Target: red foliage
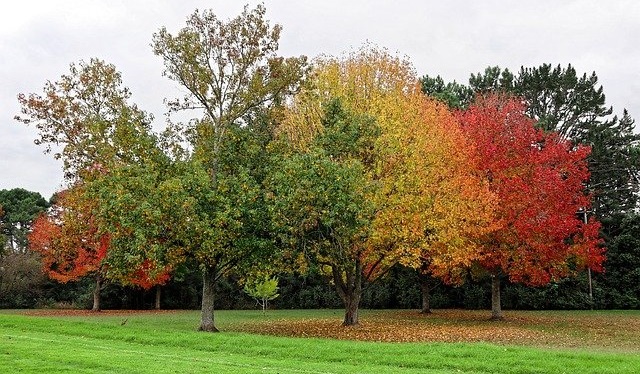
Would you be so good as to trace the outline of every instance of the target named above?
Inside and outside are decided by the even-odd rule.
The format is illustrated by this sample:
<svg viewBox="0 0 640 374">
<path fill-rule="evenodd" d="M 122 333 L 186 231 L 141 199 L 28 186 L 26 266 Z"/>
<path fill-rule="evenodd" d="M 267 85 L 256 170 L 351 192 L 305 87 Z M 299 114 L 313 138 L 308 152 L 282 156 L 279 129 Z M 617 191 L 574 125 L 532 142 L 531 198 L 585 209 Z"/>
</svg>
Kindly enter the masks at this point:
<svg viewBox="0 0 640 374">
<path fill-rule="evenodd" d="M 155 264 L 150 260 L 146 259 L 136 271 L 132 275 L 130 280 L 132 284 L 139 286 L 146 290 L 148 290 L 156 285 L 164 285 L 170 278 L 171 269 L 167 267 L 158 272 L 155 268 Z"/>
<path fill-rule="evenodd" d="M 33 229 L 29 237 L 29 243 L 30 249 L 42 254 L 43 269 L 50 278 L 63 282 L 73 281 L 90 274 L 101 270 L 103 260 L 106 256 L 110 243 L 109 235 L 98 235 L 96 226 L 91 216 L 90 209 L 79 197 L 76 190 L 72 192 L 68 190 L 58 194 L 58 200 L 49 213 L 43 214 L 34 221 Z"/>
<path fill-rule="evenodd" d="M 543 285 L 553 280 L 570 274 L 572 270 L 587 266 L 596 271 L 600 270 L 604 255 L 598 235 L 600 223 L 592 219 L 586 225 L 576 213 L 590 206 L 591 196 L 585 194 L 583 183 L 590 177 L 585 159 L 591 150 L 587 147 L 574 145 L 561 139 L 554 133 L 545 133 L 534 127 L 534 121 L 525 115 L 524 106 L 516 100 L 494 96 L 480 100 L 467 110 L 459 114 L 463 129 L 475 146 L 480 157 L 480 168 L 489 181 L 490 189 L 498 196 L 497 217 L 501 228 L 485 237 L 481 264 L 494 274 L 500 272 L 508 275 L 511 281 L 535 285 Z"/>
</svg>

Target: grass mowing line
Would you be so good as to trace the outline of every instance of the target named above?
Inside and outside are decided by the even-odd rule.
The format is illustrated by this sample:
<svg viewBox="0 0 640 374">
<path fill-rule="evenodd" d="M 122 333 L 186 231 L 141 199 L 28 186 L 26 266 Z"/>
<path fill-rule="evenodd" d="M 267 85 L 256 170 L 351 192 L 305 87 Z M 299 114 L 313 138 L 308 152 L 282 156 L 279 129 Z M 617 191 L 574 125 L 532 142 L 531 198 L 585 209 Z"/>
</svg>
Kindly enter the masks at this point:
<svg viewBox="0 0 640 374">
<path fill-rule="evenodd" d="M 212 364 L 246 368 L 248 369 L 269 370 L 277 370 L 279 373 L 283 371 L 296 373 L 319 374 L 336 374 L 336 373 L 325 371 L 319 371 L 281 367 L 272 367 L 261 365 L 253 365 L 214 359 L 193 357 L 186 357 L 184 356 L 159 353 L 153 353 L 145 351 L 126 349 L 119 349 L 108 346 L 84 343 L 77 341 L 77 339 L 67 337 L 66 343 L 72 343 L 78 346 L 93 349 L 100 349 L 130 354 L 135 354 L 144 355 L 167 359 L 176 360 L 187 362 L 197 361 Z M 47 339 L 22 335 L 15 335 L 3 334 L 2 337 L 12 339 L 20 339 L 45 342 L 48 343 L 58 343 L 62 340 Z M 234 355 L 229 353 L 228 355 Z"/>
</svg>

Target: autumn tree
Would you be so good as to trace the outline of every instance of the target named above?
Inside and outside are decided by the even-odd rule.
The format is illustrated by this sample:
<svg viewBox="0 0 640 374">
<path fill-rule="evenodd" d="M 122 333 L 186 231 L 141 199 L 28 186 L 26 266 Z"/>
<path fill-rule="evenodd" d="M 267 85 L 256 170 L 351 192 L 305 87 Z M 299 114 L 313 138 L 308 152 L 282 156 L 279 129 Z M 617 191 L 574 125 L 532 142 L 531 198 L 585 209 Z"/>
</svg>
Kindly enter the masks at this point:
<svg viewBox="0 0 640 374">
<path fill-rule="evenodd" d="M 94 202 L 86 198 L 80 185 L 56 194 L 56 201 L 48 213 L 42 215 L 35 220 L 33 230 L 29 236 L 29 248 L 41 255 L 43 270 L 51 278 L 63 283 L 74 281 L 86 276 L 95 277 L 95 287 L 93 293 L 93 311 L 100 311 L 100 292 L 104 285 L 106 270 L 104 260 L 107 254 L 110 240 L 109 236 L 99 233 L 93 212 L 96 208 Z"/>
<path fill-rule="evenodd" d="M 203 115 L 195 121 L 197 129 L 192 140 L 200 150 L 198 163 L 206 169 L 210 179 L 207 189 L 212 192 L 206 198 L 226 203 L 232 203 L 224 197 L 229 195 L 222 179 L 228 177 L 233 180 L 233 176 L 227 174 L 222 164 L 222 153 L 230 150 L 224 145 L 233 137 L 231 130 L 245 124 L 246 116 L 277 104 L 296 88 L 305 71 L 305 58 L 283 58 L 277 55 L 281 27 L 277 25 L 272 27 L 265 18 L 266 8 L 260 4 L 253 10 L 247 6 L 240 15 L 227 21 L 220 20 L 212 10 L 197 11 L 188 18 L 186 26 L 174 35 L 163 28 L 153 36 L 153 51 L 164 59 L 165 75 L 185 88 L 187 93 L 184 98 L 178 99 L 170 103 L 170 110 L 200 109 Z M 213 318 L 214 304 L 214 285 L 224 269 L 235 262 L 235 252 L 229 242 L 239 239 L 223 228 L 225 221 L 234 222 L 239 215 L 234 207 L 210 203 L 203 199 L 201 215 L 220 224 L 211 230 L 202 229 L 206 237 L 193 244 L 198 249 L 196 257 L 203 271 L 203 297 L 200 331 L 216 331 Z"/>
<path fill-rule="evenodd" d="M 609 218 L 632 211 L 636 206 L 639 186 L 638 169 L 640 154 L 640 135 L 634 132 L 634 121 L 625 109 L 620 116 L 611 117 L 614 109 L 606 106 L 604 91 L 595 73 L 579 75 L 571 63 L 565 67 L 543 64 L 536 67 L 521 67 L 517 74 L 497 66 L 487 68 L 482 72 L 471 74 L 468 87 L 454 82 L 445 83 L 440 77 L 432 78 L 426 75 L 421 79 L 425 93 L 443 101 L 455 108 L 466 107 L 472 102 L 473 93 L 483 96 L 495 93 L 509 93 L 524 101 L 527 115 L 536 120 L 536 127 L 549 131 L 557 132 L 563 139 L 589 146 L 592 150 L 588 157 L 590 177 L 586 187 L 594 196 L 592 209 L 598 219 Z"/>
<path fill-rule="evenodd" d="M 465 133 L 476 146 L 481 161 L 479 165 L 497 199 L 496 216 L 502 228 L 485 235 L 480 263 L 492 277 L 492 316 L 496 319 L 502 318 L 500 302 L 500 278 L 505 275 L 510 281 L 530 285 L 542 285 L 569 275 L 581 268 L 600 269 L 603 258 L 603 249 L 599 247 L 598 231 L 600 226 L 593 218 L 586 224 L 575 212 L 590 206 L 591 196 L 584 191 L 584 183 L 589 177 L 586 159 L 590 148 L 580 146 L 576 147 L 553 132 L 545 132 L 535 128 L 535 122 L 526 115 L 524 106 L 518 101 L 499 96 L 490 96 L 479 100 L 459 115 Z"/>
<path fill-rule="evenodd" d="M 279 183 L 273 183 L 277 217 L 288 228 L 291 244 L 313 261 L 324 266 L 345 305 L 344 325 L 358 324 L 357 311 L 363 285 L 383 275 L 397 262 L 417 267 L 425 260 L 429 270 L 450 281 L 457 279 L 456 270 L 470 265 L 477 253 L 467 234 L 476 222 L 479 233 L 489 227 L 490 208 L 488 191 L 483 189 L 481 179 L 467 166 L 470 154 L 463 136 L 446 107 L 426 99 L 420 94 L 414 72 L 408 61 L 392 56 L 382 49 L 365 47 L 343 59 L 329 58 L 316 61 L 312 84 L 299 94 L 279 130 L 295 149 L 294 154 L 285 156 L 284 164 L 275 168 Z M 474 209 L 478 215 L 469 218 L 467 209 Z"/>
<path fill-rule="evenodd" d="M 94 309 L 99 309 L 99 290 L 106 277 L 106 241 L 109 236 L 98 217 L 101 201 L 90 195 L 88 187 L 91 182 L 101 178 L 112 170 L 127 165 L 144 165 L 148 163 L 157 163 L 166 158 L 159 148 L 157 137 L 151 131 L 151 116 L 130 103 L 131 93 L 123 84 L 121 75 L 114 66 L 98 59 L 70 64 L 69 74 L 62 75 L 57 82 L 46 82 L 42 94 L 19 94 L 18 99 L 22 107 L 21 114 L 15 118 L 26 125 L 34 125 L 38 131 L 37 144 L 46 146 L 45 152 L 54 152 L 54 157 L 63 161 L 65 176 L 72 186 L 63 196 L 55 216 L 39 218 L 39 231 L 32 237 L 34 249 L 48 254 L 44 258 L 44 266 L 52 277 L 64 282 L 86 275 L 96 276 L 96 288 L 94 294 Z M 133 272 L 139 268 L 128 268 Z"/>
<path fill-rule="evenodd" d="M 98 59 L 92 59 L 88 62 L 71 63 L 68 73 L 55 82 L 48 81 L 45 85 L 42 94 L 18 94 L 18 100 L 22 106 L 21 114 L 14 118 L 27 125 L 33 125 L 39 131 L 34 143 L 45 146 L 45 153 L 53 152 L 55 159 L 62 159 L 66 178 L 72 183 L 87 176 L 82 173 L 100 168 L 107 168 L 113 164 L 133 164 L 141 162 L 150 152 L 154 152 L 154 147 L 149 145 L 154 141 L 151 131 L 151 116 L 130 103 L 131 92 L 123 84 L 121 75 L 113 65 Z"/>
</svg>

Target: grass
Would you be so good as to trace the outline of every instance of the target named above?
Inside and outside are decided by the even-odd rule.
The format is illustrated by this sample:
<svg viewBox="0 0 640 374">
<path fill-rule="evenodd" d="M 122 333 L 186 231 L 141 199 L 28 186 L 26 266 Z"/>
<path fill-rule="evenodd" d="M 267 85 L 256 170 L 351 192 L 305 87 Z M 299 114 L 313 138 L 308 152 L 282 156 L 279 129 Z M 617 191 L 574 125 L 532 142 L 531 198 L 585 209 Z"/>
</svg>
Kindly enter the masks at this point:
<svg viewBox="0 0 640 374">
<path fill-rule="evenodd" d="M 453 343 L 426 341 L 405 343 L 345 340 L 361 333 L 369 340 L 381 340 L 371 332 L 389 324 L 394 332 L 410 326 L 417 331 L 435 330 L 448 331 L 449 327 L 464 330 L 505 328 L 539 332 L 566 342 L 574 337 L 580 343 L 581 330 L 601 321 L 620 321 L 620 331 L 625 331 L 624 325 L 640 321 L 640 312 L 509 312 L 507 321 L 497 324 L 486 321 L 484 312 L 438 311 L 435 315 L 426 317 L 405 311 L 362 311 L 362 327 L 345 329 L 339 326 L 342 311 L 330 310 L 310 311 L 270 311 L 265 314 L 255 311 L 217 311 L 218 327 L 225 332 L 217 334 L 197 333 L 198 313 L 191 311 L 152 313 L 102 313 L 98 315 L 26 315 L 22 312 L 3 312 L 0 316 L 0 367 L 4 372 L 72 373 L 377 373 L 636 373 L 640 367 L 637 330 L 607 340 L 602 346 L 558 344 L 548 346 L 481 342 L 457 342 Z M 289 337 L 265 335 L 279 333 L 277 326 L 294 325 L 300 336 L 318 334 L 317 325 L 324 326 L 326 336 L 332 336 L 334 330 L 345 334 L 337 339 Z"/>
</svg>

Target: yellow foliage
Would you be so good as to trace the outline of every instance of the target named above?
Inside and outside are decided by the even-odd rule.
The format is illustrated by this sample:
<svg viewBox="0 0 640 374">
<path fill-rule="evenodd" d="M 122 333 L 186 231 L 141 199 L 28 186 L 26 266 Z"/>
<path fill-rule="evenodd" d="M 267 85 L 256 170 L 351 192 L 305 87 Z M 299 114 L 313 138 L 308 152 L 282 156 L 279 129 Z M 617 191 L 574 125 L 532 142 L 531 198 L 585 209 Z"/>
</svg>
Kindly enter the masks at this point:
<svg viewBox="0 0 640 374">
<path fill-rule="evenodd" d="M 286 112 L 279 130 L 297 149 L 305 149 L 318 133 L 322 132 L 323 105 L 336 98 L 349 112 L 373 118 L 381 133 L 375 143 L 374 162 L 367 171 L 369 177 L 378 187 L 369 198 L 377 208 L 371 232 L 364 245 L 365 250 L 353 248 L 366 264 L 379 268 L 370 270 L 372 275 L 397 262 L 417 268 L 427 263 L 432 274 L 454 283 L 461 273 L 459 269 L 467 267 L 480 255 L 475 242 L 478 237 L 492 230 L 494 200 L 483 180 L 476 174 L 474 150 L 464 137 L 455 118 L 445 105 L 427 98 L 420 90 L 414 69 L 408 60 L 391 55 L 383 49 L 366 47 L 343 58 L 330 57 L 315 60 L 312 81 L 295 99 Z"/>
</svg>

